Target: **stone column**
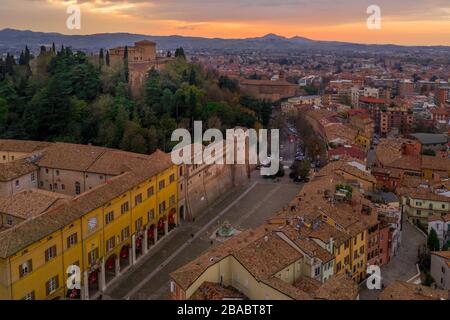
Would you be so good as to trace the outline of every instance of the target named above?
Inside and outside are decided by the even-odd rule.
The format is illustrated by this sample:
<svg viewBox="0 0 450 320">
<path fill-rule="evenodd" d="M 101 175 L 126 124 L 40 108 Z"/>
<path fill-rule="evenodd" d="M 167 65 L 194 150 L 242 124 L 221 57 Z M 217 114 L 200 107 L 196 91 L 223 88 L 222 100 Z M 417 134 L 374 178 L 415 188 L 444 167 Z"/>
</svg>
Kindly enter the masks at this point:
<svg viewBox="0 0 450 320">
<path fill-rule="evenodd" d="M 99 288 L 100 290 L 98 291 L 105 291 L 107 286 L 106 283 L 106 273 L 105 262 L 105 258 L 102 258 L 101 263 L 101 267 L 99 271 L 100 275 L 100 277 L 99 282 L 100 280 L 99 286 L 100 284 Z"/>
<path fill-rule="evenodd" d="M 84 272 L 84 277 L 83 275 L 84 280 L 83 281 L 83 285 L 81 295 L 81 299 L 84 300 L 88 300 L 90 299 L 89 294 L 89 287 L 88 274 L 87 270 L 85 271 Z"/>
<path fill-rule="evenodd" d="M 144 238 L 143 249 L 143 253 L 144 255 L 148 253 L 149 246 L 148 245 L 148 228 L 146 227 L 144 231 Z"/>
<path fill-rule="evenodd" d="M 115 276 L 118 276 L 120 273 L 120 256 L 117 256 L 115 260 Z"/>
<path fill-rule="evenodd" d="M 132 253 L 133 249 L 133 246 L 130 246 L 129 249 L 129 265 L 131 266 L 133 263 L 133 257 L 132 259 L 133 255 Z"/>
<path fill-rule="evenodd" d="M 132 238 L 132 264 L 133 266 L 136 262 L 136 235 L 133 235 Z"/>
</svg>

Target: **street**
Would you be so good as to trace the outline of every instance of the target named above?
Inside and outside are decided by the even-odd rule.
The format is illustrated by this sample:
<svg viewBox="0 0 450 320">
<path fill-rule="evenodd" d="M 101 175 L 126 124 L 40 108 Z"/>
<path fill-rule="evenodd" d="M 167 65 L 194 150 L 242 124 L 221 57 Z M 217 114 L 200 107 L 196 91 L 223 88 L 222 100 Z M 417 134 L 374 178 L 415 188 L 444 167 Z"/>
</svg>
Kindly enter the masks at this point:
<svg viewBox="0 0 450 320">
<path fill-rule="evenodd" d="M 393 257 L 389 263 L 381 268 L 382 284 L 385 286 L 389 285 L 391 282 L 396 280 L 407 281 L 414 279 L 413 278 L 418 272 L 416 267 L 418 248 L 426 243 L 426 239 L 424 235 L 408 222 L 405 221 L 403 226 L 402 241 L 397 255 Z M 376 300 L 378 295 L 379 291 L 375 290 L 368 290 L 365 282 L 361 285 L 360 296 L 360 300 Z"/>
<path fill-rule="evenodd" d="M 154 299 L 167 299 L 169 292 L 169 273 L 194 259 L 216 243 L 212 242 L 210 237 L 216 229 L 226 221 L 230 222 L 235 229 L 242 230 L 259 226 L 275 212 L 280 209 L 290 201 L 299 193 L 301 186 L 292 183 L 287 176 L 277 181 L 261 178 L 259 171 L 255 171 L 249 184 L 244 187 L 234 188 L 194 222 L 187 223 L 176 229 L 166 237 L 146 256 L 122 276 L 106 290 L 105 296 L 114 299 L 137 299 L 141 300 Z"/>
</svg>

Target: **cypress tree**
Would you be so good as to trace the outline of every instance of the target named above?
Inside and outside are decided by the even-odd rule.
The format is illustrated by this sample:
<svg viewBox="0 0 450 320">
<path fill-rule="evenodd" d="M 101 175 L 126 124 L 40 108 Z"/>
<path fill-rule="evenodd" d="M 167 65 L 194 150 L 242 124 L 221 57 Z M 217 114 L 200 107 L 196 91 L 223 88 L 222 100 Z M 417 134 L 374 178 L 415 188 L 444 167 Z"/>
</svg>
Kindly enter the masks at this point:
<svg viewBox="0 0 450 320">
<path fill-rule="evenodd" d="M 5 77 L 5 63 L 2 57 L 0 57 L 0 81 L 2 81 Z"/>
<path fill-rule="evenodd" d="M 181 57 L 185 59 L 186 58 L 185 55 L 184 50 L 181 46 L 180 48 L 177 48 L 175 52 L 175 57 L 178 58 L 176 57 Z"/>
<path fill-rule="evenodd" d="M 427 241 L 427 245 L 429 250 L 432 251 L 439 251 L 440 249 L 440 244 L 438 236 L 436 232 L 432 227 L 431 230 L 428 236 Z"/>
<path fill-rule="evenodd" d="M 56 47 L 54 42 L 53 42 L 52 47 L 52 51 L 55 55 L 56 51 Z"/>
<path fill-rule="evenodd" d="M 28 65 L 31 59 L 31 54 L 27 46 L 25 48 L 24 60 L 25 58 L 25 65 Z"/>
<path fill-rule="evenodd" d="M 22 49 L 19 59 L 19 65 L 23 66 L 24 64 L 25 66 L 25 56 L 23 51 Z"/>
<path fill-rule="evenodd" d="M 99 58 L 99 66 L 102 67 L 104 63 L 104 53 L 103 48 L 100 49 Z"/>
<path fill-rule="evenodd" d="M 189 83 L 190 85 L 194 85 L 198 84 L 196 82 L 196 72 L 193 67 L 192 69 L 191 67 L 189 78 Z"/>
<path fill-rule="evenodd" d="M 13 68 L 15 64 L 16 64 L 13 56 L 8 53 L 6 58 L 5 67 L 5 74 L 12 75 L 13 75 L 14 70 Z"/>
<path fill-rule="evenodd" d="M 107 50 L 106 55 L 106 65 L 109 66 L 110 66 L 110 59 L 109 50 Z"/>
<path fill-rule="evenodd" d="M 129 75 L 128 58 L 128 48 L 129 47 L 125 46 L 124 55 L 124 69 L 125 81 L 128 82 L 129 80 Z"/>
</svg>

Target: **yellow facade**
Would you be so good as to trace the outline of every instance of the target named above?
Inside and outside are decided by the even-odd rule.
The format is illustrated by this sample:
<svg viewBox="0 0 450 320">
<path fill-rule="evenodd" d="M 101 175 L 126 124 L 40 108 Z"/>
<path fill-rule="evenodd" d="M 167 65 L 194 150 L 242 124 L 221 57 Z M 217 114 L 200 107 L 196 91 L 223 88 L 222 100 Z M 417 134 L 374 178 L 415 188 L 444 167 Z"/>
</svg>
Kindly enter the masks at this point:
<svg viewBox="0 0 450 320">
<path fill-rule="evenodd" d="M 362 147 L 367 150 L 368 149 L 371 147 L 371 139 L 366 137 L 362 135 L 358 135 L 355 140 L 356 144 Z"/>
<path fill-rule="evenodd" d="M 101 263 L 102 257 L 106 260 L 114 254 L 118 256 L 122 247 L 130 243 L 133 235 L 144 230 L 145 226 L 156 226 L 160 218 L 167 219 L 169 212 L 174 213 L 175 224 L 178 224 L 177 203 L 178 199 L 177 174 L 177 166 L 171 167 L 109 201 L 102 206 L 84 214 L 81 218 L 25 248 L 20 252 L 5 259 L 0 259 L 0 299 L 24 299 L 28 294 L 39 300 L 65 297 L 66 292 L 67 268 L 71 265 L 77 264 L 83 272 L 93 266 L 89 262 L 89 253 L 98 250 L 97 263 Z M 58 289 L 48 294 L 47 283 L 52 277 L 58 277 L 57 284 Z M 31 260 L 31 271 L 23 275 L 20 274 L 21 265 Z M 56 255 L 50 259 L 46 259 L 46 250 L 56 246 Z M 108 251 L 106 241 L 115 238 L 113 247 Z M 128 237 L 123 238 L 122 231 L 128 227 L 130 232 Z M 106 214 L 113 212 L 113 218 L 109 215 L 109 222 L 106 221 Z M 122 206 L 128 202 L 128 210 L 123 211 Z M 164 187 L 160 189 L 160 181 L 164 181 Z M 72 244 L 67 238 L 72 238 Z M 95 226 L 92 221 L 96 221 Z"/>
<path fill-rule="evenodd" d="M 335 274 L 340 274 L 347 271 L 357 283 L 361 281 L 366 277 L 366 264 L 367 262 L 366 245 L 368 230 L 364 230 L 356 234 L 351 234 L 351 238 L 338 246 L 335 246 L 334 251 L 334 255 L 336 260 L 335 265 Z M 341 229 L 331 217 L 327 217 L 324 221 L 330 225 L 347 233 L 347 231 Z"/>
</svg>

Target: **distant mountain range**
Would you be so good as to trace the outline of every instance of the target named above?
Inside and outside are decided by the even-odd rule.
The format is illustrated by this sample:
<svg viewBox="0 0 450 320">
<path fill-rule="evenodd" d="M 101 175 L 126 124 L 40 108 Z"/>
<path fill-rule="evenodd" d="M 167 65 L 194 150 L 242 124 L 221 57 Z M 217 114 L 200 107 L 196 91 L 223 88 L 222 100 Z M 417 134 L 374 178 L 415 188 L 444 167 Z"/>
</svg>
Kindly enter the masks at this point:
<svg viewBox="0 0 450 320">
<path fill-rule="evenodd" d="M 31 50 L 36 51 L 43 45 L 50 47 L 54 41 L 58 48 L 63 44 L 77 50 L 81 50 L 89 52 L 96 52 L 102 48 L 111 48 L 126 45 L 132 45 L 136 41 L 147 39 L 157 42 L 158 49 L 167 50 L 172 50 L 178 47 L 183 47 L 186 51 L 199 50 L 243 50 L 288 52 L 293 51 L 327 51 L 338 52 L 353 51 L 376 52 L 407 52 L 411 50 L 418 51 L 450 51 L 450 47 L 440 46 L 417 46 L 411 47 L 395 45 L 371 45 L 332 41 L 318 41 L 300 37 L 288 38 L 273 34 L 260 37 L 241 39 L 231 39 L 173 36 L 155 36 L 125 33 L 109 33 L 86 35 L 66 35 L 58 33 L 49 33 L 17 30 L 13 29 L 2 29 L 0 33 L 0 53 L 11 52 L 15 53 L 20 52 L 27 44 Z"/>
</svg>

